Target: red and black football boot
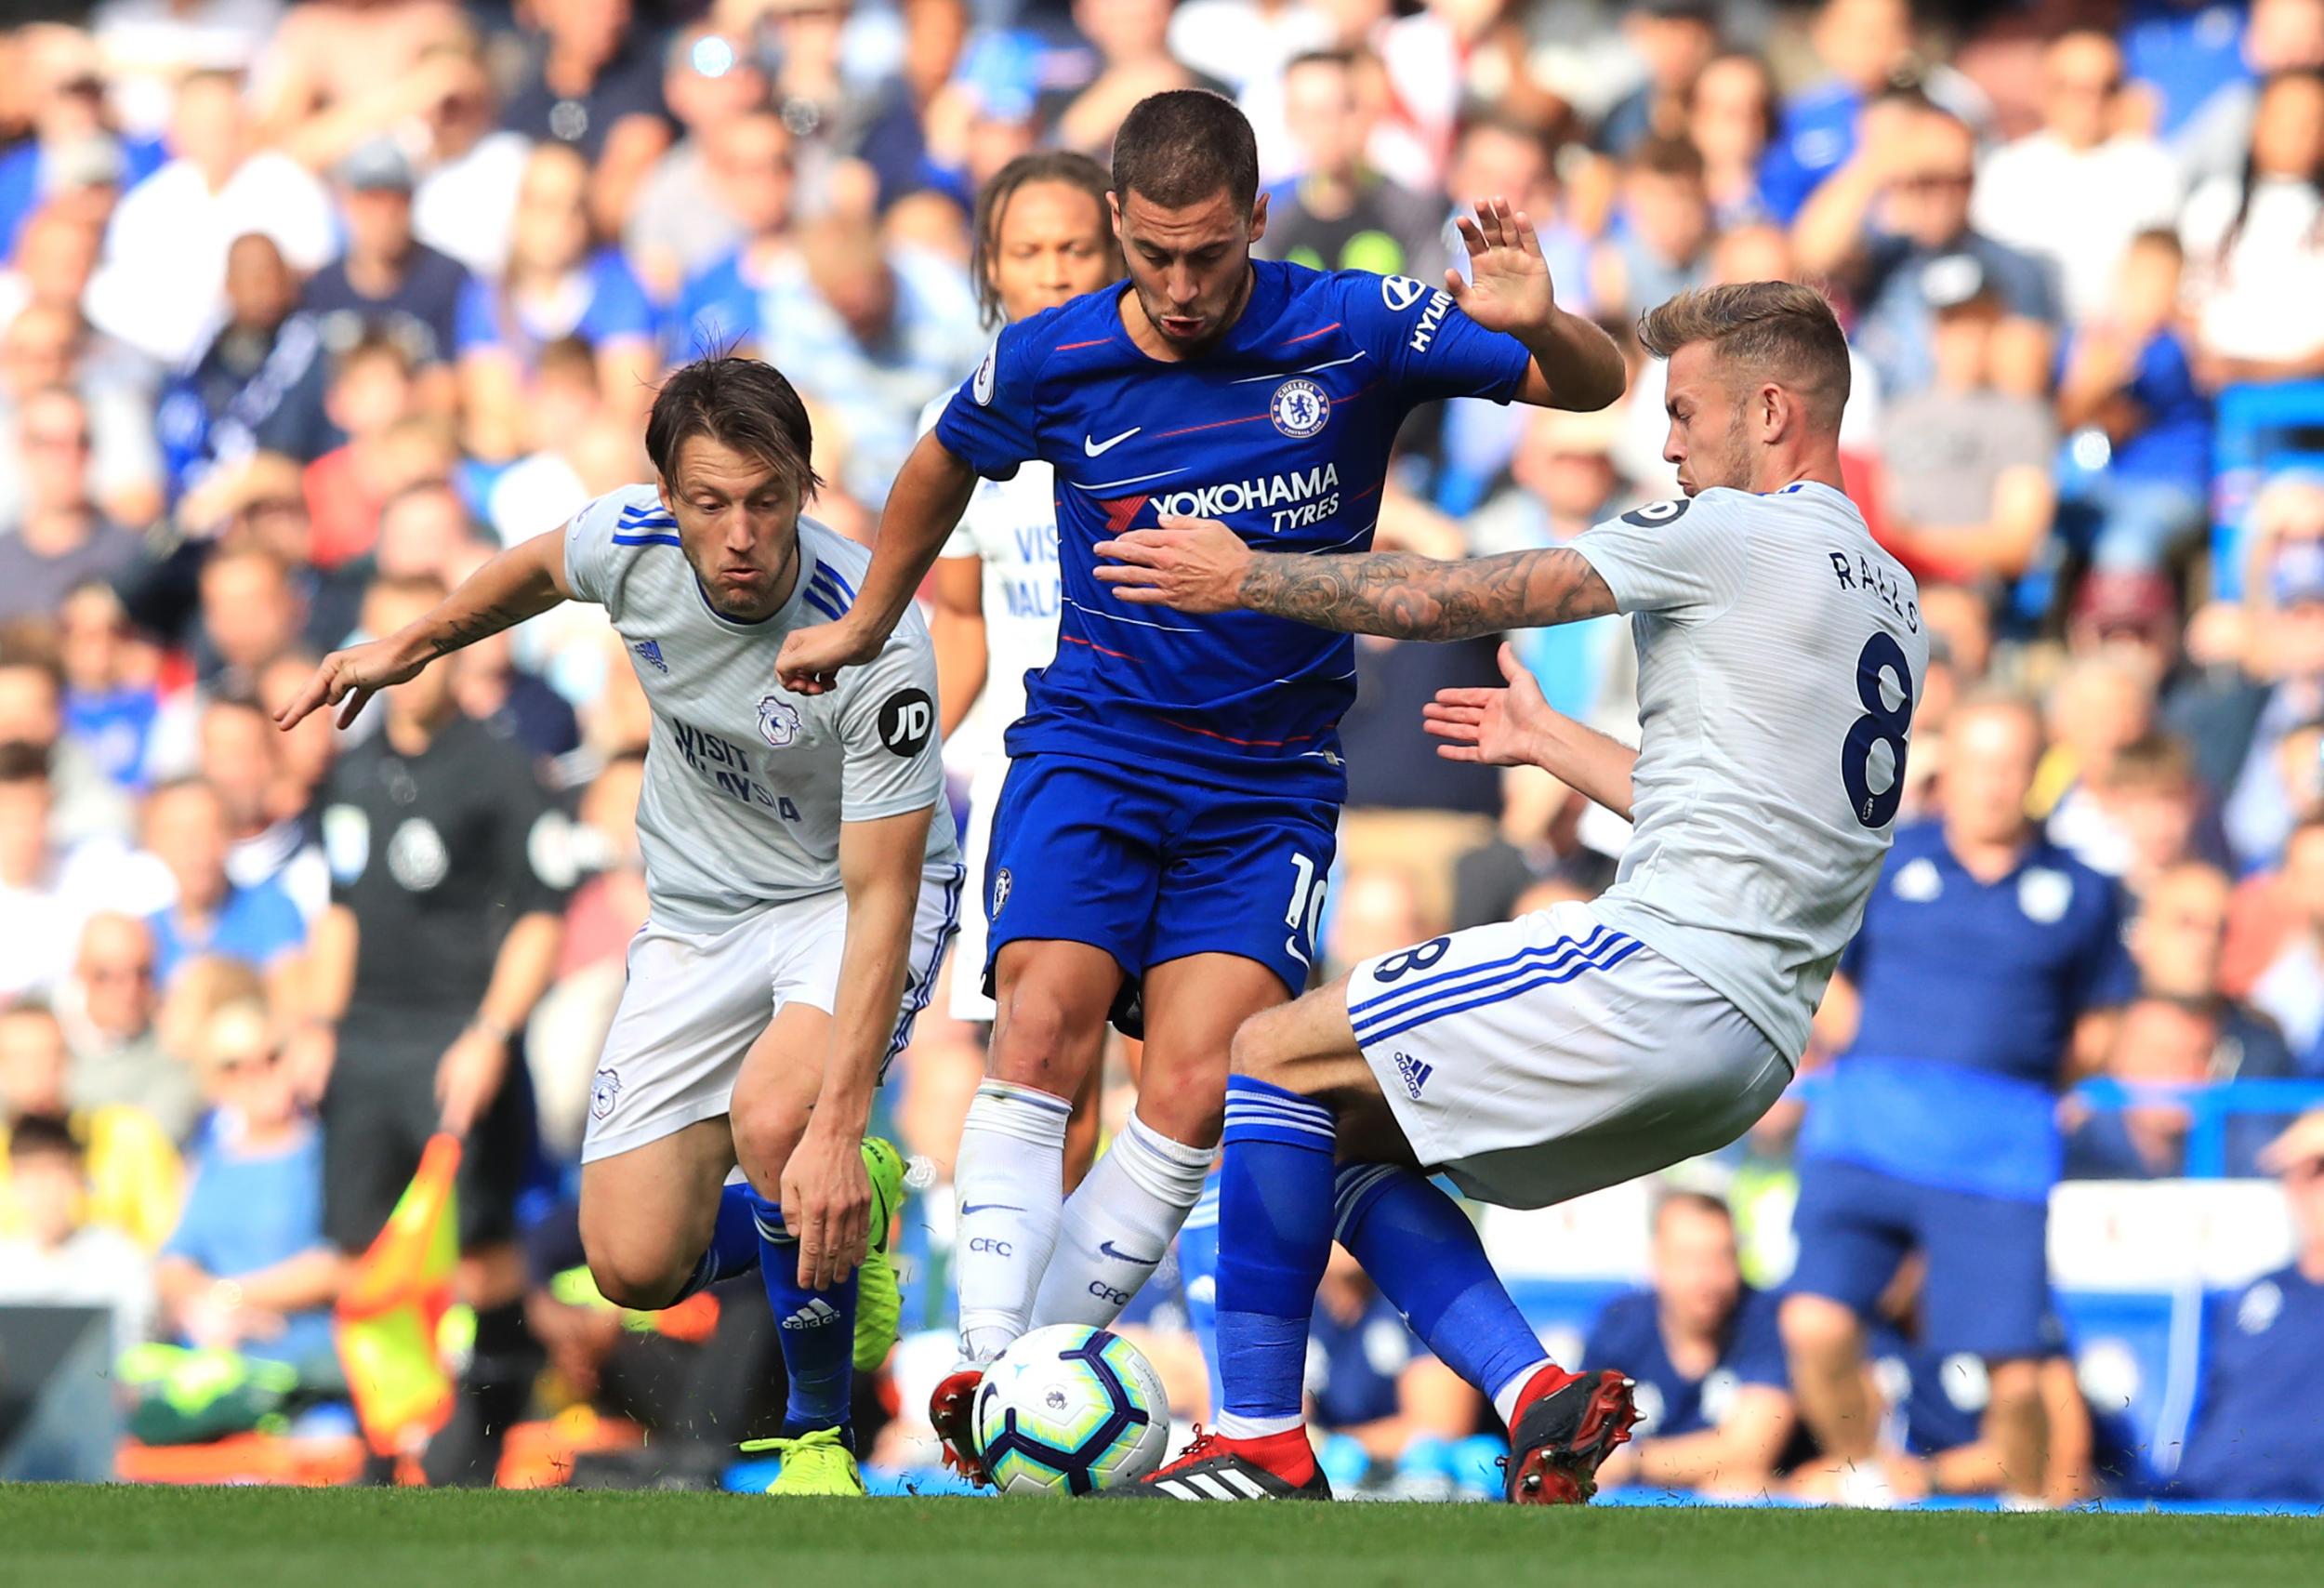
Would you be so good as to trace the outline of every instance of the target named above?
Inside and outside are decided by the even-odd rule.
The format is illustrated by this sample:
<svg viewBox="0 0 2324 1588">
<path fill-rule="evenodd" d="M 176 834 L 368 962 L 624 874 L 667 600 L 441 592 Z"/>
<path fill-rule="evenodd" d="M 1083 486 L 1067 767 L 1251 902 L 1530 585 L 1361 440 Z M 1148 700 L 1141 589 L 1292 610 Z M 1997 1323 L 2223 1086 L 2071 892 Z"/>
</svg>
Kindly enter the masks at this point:
<svg viewBox="0 0 2324 1588">
<path fill-rule="evenodd" d="M 1100 1492 L 1098 1498 L 1169 1500 L 1195 1502 L 1276 1501 L 1330 1501 L 1333 1497 L 1303 1427 L 1257 1438 L 1232 1439 L 1196 1428 L 1196 1436 L 1181 1455 L 1138 1483 Z"/>
<path fill-rule="evenodd" d="M 1511 1428 L 1511 1451 L 1506 1470 L 1508 1500 L 1518 1504 L 1583 1504 L 1595 1494 L 1595 1472 L 1605 1458 L 1629 1436 L 1640 1415 L 1632 1400 L 1633 1383 L 1618 1370 L 1578 1374 L 1552 1366 L 1541 1369 L 1522 1393 Z"/>
<path fill-rule="evenodd" d="M 930 1422 L 942 1445 L 944 1463 L 956 1469 L 963 1478 L 976 1487 L 987 1487 L 991 1480 L 979 1456 L 974 1403 L 984 1374 L 980 1368 L 961 1368 L 947 1375 L 932 1392 L 929 1410 Z"/>
</svg>

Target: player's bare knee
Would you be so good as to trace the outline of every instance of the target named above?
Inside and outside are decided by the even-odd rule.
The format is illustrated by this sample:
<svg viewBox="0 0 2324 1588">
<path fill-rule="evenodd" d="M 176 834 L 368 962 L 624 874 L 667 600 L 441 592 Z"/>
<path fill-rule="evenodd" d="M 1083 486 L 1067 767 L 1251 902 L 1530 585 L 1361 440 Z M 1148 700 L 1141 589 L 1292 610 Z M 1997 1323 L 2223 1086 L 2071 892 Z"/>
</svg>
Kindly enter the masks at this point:
<svg viewBox="0 0 2324 1588">
<path fill-rule="evenodd" d="M 582 1232 L 584 1254 L 599 1295 L 617 1306 L 638 1310 L 654 1310 L 667 1305 L 684 1285 L 691 1267 L 659 1239 L 594 1231 L 586 1224 Z"/>
<path fill-rule="evenodd" d="M 1780 1330 L 1787 1350 L 1794 1356 L 1824 1363 L 1846 1356 L 1858 1349 L 1859 1324 L 1853 1311 L 1835 1299 L 1807 1294 L 1796 1294 L 1784 1299 L 1779 1313 Z"/>
<path fill-rule="evenodd" d="M 1062 1097 L 1070 1097 L 1077 1089 L 1085 1066 L 1084 1051 L 1092 1045 L 1090 1036 L 1064 1003 L 1039 987 L 1020 986 L 1006 992 L 988 1059 L 988 1072 L 993 1079 L 1038 1089 Z"/>
<path fill-rule="evenodd" d="M 1219 1059 L 1184 1060 L 1157 1065 L 1155 1052 L 1150 1048 L 1140 1079 L 1137 1113 L 1149 1127 L 1172 1140 L 1200 1148 L 1217 1143 L 1222 1127 L 1226 1065 Z"/>
<path fill-rule="evenodd" d="M 1298 1067 L 1290 1063 L 1291 1052 L 1280 1038 L 1284 1023 L 1278 1010 L 1268 1010 L 1248 1017 L 1236 1030 L 1229 1044 L 1228 1068 L 1231 1074 L 1265 1081 L 1297 1092 L 1305 1092 L 1298 1079 Z"/>
<path fill-rule="evenodd" d="M 786 1096 L 748 1099 L 736 1095 L 730 1119 L 737 1161 L 754 1184 L 765 1189 L 778 1183 L 788 1158 L 805 1131 L 808 1111 Z"/>
</svg>

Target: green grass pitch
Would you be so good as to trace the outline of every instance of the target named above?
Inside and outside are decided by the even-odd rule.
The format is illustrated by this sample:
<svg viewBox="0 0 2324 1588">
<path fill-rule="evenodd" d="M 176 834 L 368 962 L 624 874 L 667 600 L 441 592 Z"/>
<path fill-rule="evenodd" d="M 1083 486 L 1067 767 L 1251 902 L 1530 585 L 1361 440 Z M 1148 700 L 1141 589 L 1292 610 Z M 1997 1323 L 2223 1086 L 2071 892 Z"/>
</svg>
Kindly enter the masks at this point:
<svg viewBox="0 0 2324 1588">
<path fill-rule="evenodd" d="M 2317 1583 L 2324 1521 L 2288 1518 L 1963 1513 L 1882 1514 L 1688 1509 L 1548 1510 L 1462 1505 L 1216 1505 L 933 1499 L 788 1502 L 736 1495 L 11 1487 L 0 1489 L 0 1583 L 71 1588 L 427 1585 L 430 1588 L 658 1588 L 662 1584 L 966 1588 L 1357 1588 L 1361 1585 L 1684 1584 L 1688 1588 L 1974 1585 L 1977 1588 L 2193 1588 Z"/>
</svg>

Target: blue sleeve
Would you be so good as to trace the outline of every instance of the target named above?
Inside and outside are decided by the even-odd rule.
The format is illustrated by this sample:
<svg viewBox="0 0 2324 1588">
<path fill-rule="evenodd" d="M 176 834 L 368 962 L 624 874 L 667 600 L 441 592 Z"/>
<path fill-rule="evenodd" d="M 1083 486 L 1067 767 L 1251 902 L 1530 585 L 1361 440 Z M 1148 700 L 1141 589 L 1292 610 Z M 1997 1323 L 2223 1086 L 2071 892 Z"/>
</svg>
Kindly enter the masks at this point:
<svg viewBox="0 0 2324 1588">
<path fill-rule="evenodd" d="M 1003 328 L 984 359 L 947 404 L 933 430 L 941 444 L 981 475 L 997 479 L 1011 479 L 1022 463 L 1037 458 L 1037 400 L 1040 365 L 1050 350 L 1058 311 L 1050 310 Z"/>
<path fill-rule="evenodd" d="M 1789 1390 L 1787 1359 L 1779 1330 L 1777 1300 L 1770 1294 L 1746 1290 L 1736 1330 L 1726 1354 L 1726 1362 L 1742 1383 Z"/>
<path fill-rule="evenodd" d="M 576 330 L 596 348 L 611 340 L 626 337 L 653 338 L 655 324 L 655 312 L 640 284 L 618 254 L 609 249 L 598 256 L 590 267 L 592 299 Z"/>
<path fill-rule="evenodd" d="M 1358 340 L 1380 359 L 1391 385 L 1407 404 L 1469 395 L 1504 403 L 1515 396 L 1532 359 L 1516 338 L 1481 327 L 1444 291 L 1406 276 L 1384 276 L 1353 271 L 1340 272 L 1342 319 Z"/>
<path fill-rule="evenodd" d="M 216 1195 L 212 1188 L 218 1179 L 205 1166 L 198 1167 L 191 1178 L 178 1223 L 162 1248 L 161 1255 L 178 1257 L 192 1263 L 208 1273 L 216 1274 L 218 1225 L 227 1213 L 228 1198 Z"/>
<path fill-rule="evenodd" d="M 2084 954 L 2080 988 L 2082 1011 L 2110 1008 L 2129 1002 L 2137 994 L 2140 979 L 2125 941 L 2127 916 L 2122 890 L 2112 879 L 2100 879 L 2104 889 L 2102 907 L 2096 912 L 2091 924 L 2092 937 Z"/>
<path fill-rule="evenodd" d="M 2132 397 L 2152 416 L 2182 403 L 2195 393 L 2191 370 L 2178 338 L 2165 331 L 2150 338 L 2140 355 L 2130 390 Z"/>
<path fill-rule="evenodd" d="M 491 286 L 480 278 L 470 277 L 463 285 L 455 313 L 456 352 L 460 355 L 498 347 L 502 340 Z"/>
</svg>

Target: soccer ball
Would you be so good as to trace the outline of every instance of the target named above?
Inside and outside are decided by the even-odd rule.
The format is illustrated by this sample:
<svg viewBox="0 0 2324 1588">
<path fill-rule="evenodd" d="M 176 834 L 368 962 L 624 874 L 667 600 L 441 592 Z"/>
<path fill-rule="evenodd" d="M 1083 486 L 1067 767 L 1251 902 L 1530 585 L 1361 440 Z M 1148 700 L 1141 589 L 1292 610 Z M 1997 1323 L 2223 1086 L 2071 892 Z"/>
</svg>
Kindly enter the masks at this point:
<svg viewBox="0 0 2324 1588">
<path fill-rule="evenodd" d="M 1171 1428 L 1167 1394 L 1152 1364 L 1129 1342 L 1103 1330 L 1077 1325 L 1056 1325 L 1033 1330 L 1022 1337 L 986 1369 L 976 1400 L 977 1435 L 982 1459 L 994 1483 L 1003 1494 L 1063 1492 L 1077 1496 L 1134 1482 L 1160 1466 Z"/>
</svg>

